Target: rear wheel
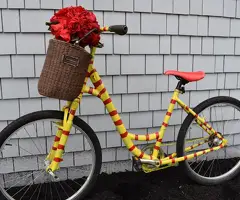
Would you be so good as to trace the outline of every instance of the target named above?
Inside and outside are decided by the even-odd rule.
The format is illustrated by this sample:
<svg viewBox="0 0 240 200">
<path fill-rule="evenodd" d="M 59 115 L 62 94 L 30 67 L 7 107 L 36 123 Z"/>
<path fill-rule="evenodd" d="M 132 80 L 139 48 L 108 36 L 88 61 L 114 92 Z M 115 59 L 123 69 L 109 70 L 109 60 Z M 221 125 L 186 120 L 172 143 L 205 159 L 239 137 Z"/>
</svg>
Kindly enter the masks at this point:
<svg viewBox="0 0 240 200">
<path fill-rule="evenodd" d="M 63 157 L 63 162 L 60 163 L 60 169 L 55 172 L 60 180 L 55 180 L 51 175 L 46 172 L 46 163 L 45 159 L 47 154 L 52 146 L 54 138 L 57 128 L 56 123 L 61 123 L 64 113 L 59 111 L 40 111 L 28 114 L 14 121 L 3 130 L 0 135 L 0 145 L 1 149 L 0 156 L 0 188 L 4 199 L 13 200 L 36 200 L 40 199 L 57 200 L 70 200 L 83 199 L 95 184 L 97 177 L 100 172 L 102 159 L 101 148 L 97 137 L 91 127 L 82 120 L 77 117 L 74 118 L 72 127 Z"/>
<path fill-rule="evenodd" d="M 210 185 L 219 184 L 234 178 L 239 173 L 240 169 L 240 101 L 230 97 L 224 97 L 215 97 L 205 100 L 193 109 L 200 117 L 204 117 L 207 122 L 219 133 L 228 140 L 228 145 L 225 147 L 216 151 L 213 151 L 202 156 L 180 162 L 180 166 L 184 169 L 187 175 L 193 180 L 201 184 Z M 221 141 L 216 137 L 209 137 L 209 134 L 205 131 L 195 122 L 195 118 L 190 113 L 185 119 L 180 129 L 177 141 L 177 153 L 178 157 L 185 156 L 196 152 L 200 150 L 204 150 L 208 148 L 215 147 L 221 144 Z M 185 151 L 185 148 L 198 143 L 205 140 L 204 144 L 188 152 Z"/>
</svg>

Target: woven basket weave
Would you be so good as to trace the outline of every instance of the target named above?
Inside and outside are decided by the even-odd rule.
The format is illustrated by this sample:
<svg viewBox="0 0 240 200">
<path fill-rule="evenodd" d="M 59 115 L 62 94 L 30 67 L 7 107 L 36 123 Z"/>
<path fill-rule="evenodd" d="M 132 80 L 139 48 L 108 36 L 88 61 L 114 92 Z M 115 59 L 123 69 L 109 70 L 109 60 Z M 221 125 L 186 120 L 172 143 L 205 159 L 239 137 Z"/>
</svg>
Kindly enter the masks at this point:
<svg viewBox="0 0 240 200">
<path fill-rule="evenodd" d="M 74 45 L 66 42 L 55 39 L 50 39 L 46 57 L 45 60 L 38 84 L 38 91 L 40 95 L 56 99 L 72 101 L 80 94 L 91 58 L 91 54 L 90 54 L 83 48 L 78 45 Z"/>
</svg>

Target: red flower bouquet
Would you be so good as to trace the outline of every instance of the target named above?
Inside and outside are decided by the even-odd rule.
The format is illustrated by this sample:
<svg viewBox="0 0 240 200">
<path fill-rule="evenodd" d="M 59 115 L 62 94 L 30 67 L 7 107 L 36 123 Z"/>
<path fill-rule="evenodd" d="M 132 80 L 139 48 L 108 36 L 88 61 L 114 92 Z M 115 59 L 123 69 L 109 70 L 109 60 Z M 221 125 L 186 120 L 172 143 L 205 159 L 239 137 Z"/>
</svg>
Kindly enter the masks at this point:
<svg viewBox="0 0 240 200">
<path fill-rule="evenodd" d="M 62 40 L 68 42 L 72 42 L 78 40 L 80 40 L 79 45 L 83 47 L 88 46 L 86 45 L 93 46 L 97 46 L 99 42 L 100 38 L 100 27 L 98 23 L 95 15 L 81 6 L 76 6 L 78 7 L 68 7 L 61 9 L 57 12 L 54 15 L 50 20 L 50 22 L 54 23 L 58 23 L 50 26 L 50 30 L 53 35 L 54 35 L 56 39 Z M 89 35 L 85 36 L 91 31 L 92 31 Z M 96 29 L 93 31 L 91 30 Z"/>
</svg>

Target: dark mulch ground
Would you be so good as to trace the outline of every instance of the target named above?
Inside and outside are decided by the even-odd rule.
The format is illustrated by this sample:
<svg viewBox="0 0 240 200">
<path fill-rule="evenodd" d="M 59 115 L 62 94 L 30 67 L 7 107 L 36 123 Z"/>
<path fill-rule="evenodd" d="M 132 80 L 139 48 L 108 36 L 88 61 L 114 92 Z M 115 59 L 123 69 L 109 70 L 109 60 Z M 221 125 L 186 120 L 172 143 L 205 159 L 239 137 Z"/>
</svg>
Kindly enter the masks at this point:
<svg viewBox="0 0 240 200">
<path fill-rule="evenodd" d="M 141 172 L 126 172 L 116 173 L 109 175 L 105 174 L 101 174 L 95 187 L 89 196 L 85 200 L 206 200 L 240 200 L 240 175 L 233 180 L 224 185 L 212 186 L 208 187 L 199 185 L 195 183 L 188 179 L 178 167 L 174 168 L 169 168 L 162 171 L 154 172 L 149 174 L 145 174 Z"/>
<path fill-rule="evenodd" d="M 207 186 L 199 185 L 189 179 L 178 166 L 147 174 L 141 172 L 128 172 L 114 173 L 110 175 L 102 173 L 99 177 L 95 187 L 85 199 L 88 200 L 240 200 L 240 175 L 226 184 L 214 186 Z M 62 193 L 57 195 L 56 190 L 53 196 L 49 192 L 49 187 L 54 193 L 54 189 L 53 185 L 42 185 L 41 191 L 46 191 L 39 196 L 36 192 L 31 200 L 36 199 L 45 199 L 43 200 L 53 199 L 57 200 L 61 199 L 65 199 L 63 190 L 59 188 L 58 191 L 62 191 Z M 29 200 L 36 189 L 33 189 L 28 196 L 24 195 L 24 200 Z M 64 184 L 69 187 L 64 181 L 62 185 L 67 189 Z M 13 194 L 17 191 L 13 187 Z M 222 166 L 227 166 L 226 161 Z M 22 194 L 19 194 L 21 200 Z M 73 185 L 70 189 L 74 189 Z M 0 200 L 4 199 L 1 196 Z M 52 196 L 46 196 L 47 194 Z M 77 187 L 76 190 L 80 188 Z"/>
</svg>

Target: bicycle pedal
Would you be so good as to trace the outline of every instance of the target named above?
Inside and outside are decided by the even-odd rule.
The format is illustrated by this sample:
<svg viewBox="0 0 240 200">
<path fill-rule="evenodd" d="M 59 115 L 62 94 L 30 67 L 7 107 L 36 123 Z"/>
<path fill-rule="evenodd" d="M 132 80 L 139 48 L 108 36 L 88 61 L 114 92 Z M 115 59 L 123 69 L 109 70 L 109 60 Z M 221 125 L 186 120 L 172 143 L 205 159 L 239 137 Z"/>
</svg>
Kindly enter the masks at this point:
<svg viewBox="0 0 240 200">
<path fill-rule="evenodd" d="M 140 160 L 133 156 L 132 157 L 132 167 L 138 172 L 142 171 L 142 166 Z"/>
</svg>

